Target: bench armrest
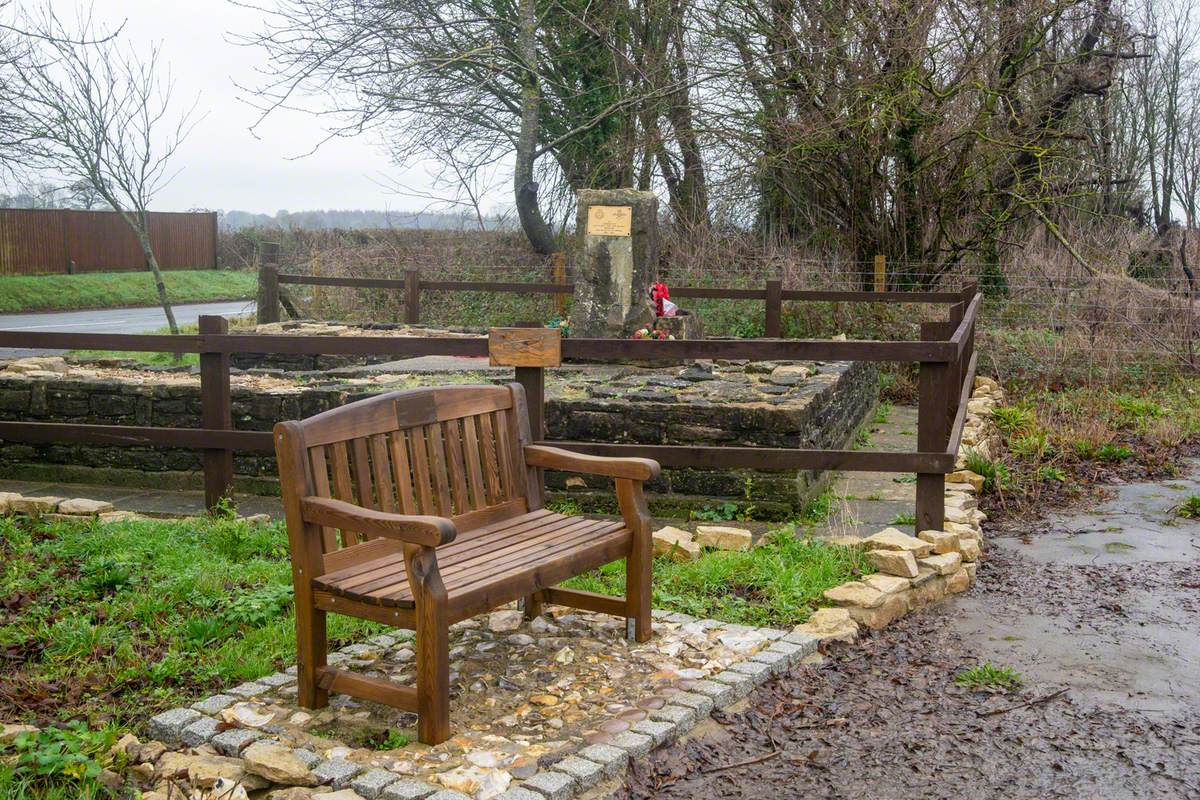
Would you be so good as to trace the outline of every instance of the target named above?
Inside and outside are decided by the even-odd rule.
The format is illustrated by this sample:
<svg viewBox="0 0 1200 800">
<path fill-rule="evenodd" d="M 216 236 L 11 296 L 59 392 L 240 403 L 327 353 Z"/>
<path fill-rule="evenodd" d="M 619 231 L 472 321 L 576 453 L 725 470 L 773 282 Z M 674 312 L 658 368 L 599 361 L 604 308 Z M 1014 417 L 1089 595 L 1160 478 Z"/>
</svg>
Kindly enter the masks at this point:
<svg viewBox="0 0 1200 800">
<path fill-rule="evenodd" d="M 525 463 L 529 466 L 642 481 L 649 480 L 658 476 L 660 472 L 660 465 L 654 460 L 642 458 L 603 457 L 583 454 L 544 445 L 525 445 L 524 450 Z"/>
<path fill-rule="evenodd" d="M 407 515 L 378 511 L 335 499 L 310 496 L 300 500 L 302 518 L 309 523 L 394 539 L 421 546 L 435 547 L 453 541 L 457 533 L 454 523 L 449 519 L 433 516 Z"/>
</svg>

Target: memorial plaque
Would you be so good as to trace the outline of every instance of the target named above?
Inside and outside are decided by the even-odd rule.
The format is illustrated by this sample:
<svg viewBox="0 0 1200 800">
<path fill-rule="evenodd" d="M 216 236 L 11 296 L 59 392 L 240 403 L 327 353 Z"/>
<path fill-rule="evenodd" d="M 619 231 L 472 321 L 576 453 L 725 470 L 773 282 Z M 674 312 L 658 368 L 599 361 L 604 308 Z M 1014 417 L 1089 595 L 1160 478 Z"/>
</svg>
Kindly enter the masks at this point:
<svg viewBox="0 0 1200 800">
<path fill-rule="evenodd" d="M 630 206 L 610 206 L 596 205 L 588 208 L 586 231 L 587 235 L 612 236 L 631 236 L 632 209 Z"/>
</svg>

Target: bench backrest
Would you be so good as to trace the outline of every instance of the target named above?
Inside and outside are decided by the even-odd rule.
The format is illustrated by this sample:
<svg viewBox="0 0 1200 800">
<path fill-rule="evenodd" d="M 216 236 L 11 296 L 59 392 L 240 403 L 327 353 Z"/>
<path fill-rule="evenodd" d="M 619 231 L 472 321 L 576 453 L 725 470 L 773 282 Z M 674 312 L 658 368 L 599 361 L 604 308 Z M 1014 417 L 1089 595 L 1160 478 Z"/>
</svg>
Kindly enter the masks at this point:
<svg viewBox="0 0 1200 800">
<path fill-rule="evenodd" d="M 319 414 L 300 422 L 304 457 L 303 495 L 328 497 L 383 511 L 449 517 L 463 531 L 530 511 L 522 445 L 530 441 L 523 388 L 518 383 L 505 386 L 477 385 L 416 389 L 383 394 Z M 363 538 L 353 532 L 322 529 L 322 544 L 324 553 L 359 544 Z"/>
</svg>

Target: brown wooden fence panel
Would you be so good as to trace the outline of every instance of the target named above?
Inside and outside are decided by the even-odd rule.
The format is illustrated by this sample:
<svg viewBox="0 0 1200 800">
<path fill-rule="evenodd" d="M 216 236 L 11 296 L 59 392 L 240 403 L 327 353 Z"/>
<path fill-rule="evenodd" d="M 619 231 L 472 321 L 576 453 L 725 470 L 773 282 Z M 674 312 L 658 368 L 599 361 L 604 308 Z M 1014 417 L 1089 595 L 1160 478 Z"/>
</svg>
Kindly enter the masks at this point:
<svg viewBox="0 0 1200 800">
<path fill-rule="evenodd" d="M 0 274 L 17 275 L 52 273 L 139 270 L 146 268 L 144 258 L 135 236 L 125 221 L 115 212 L 54 209 L 0 209 Z M 163 269 L 203 269 L 216 267 L 216 216 L 210 212 L 151 212 L 149 216 L 151 241 Z"/>
</svg>

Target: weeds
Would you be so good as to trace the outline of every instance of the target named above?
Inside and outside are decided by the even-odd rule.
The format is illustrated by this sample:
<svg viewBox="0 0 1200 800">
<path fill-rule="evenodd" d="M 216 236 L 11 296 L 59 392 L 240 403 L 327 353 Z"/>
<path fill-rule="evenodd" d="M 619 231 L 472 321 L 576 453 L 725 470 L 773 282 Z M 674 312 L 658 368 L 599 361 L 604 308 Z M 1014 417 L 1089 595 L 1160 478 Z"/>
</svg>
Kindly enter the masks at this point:
<svg viewBox="0 0 1200 800">
<path fill-rule="evenodd" d="M 0 746 L 0 790 L 5 798 L 45 797 L 98 798 L 109 794 L 96 782 L 105 768 L 120 768 L 124 764 L 116 763 L 110 749 L 118 738 L 115 729 L 110 727 L 92 731 L 81 721 L 70 721 L 59 727 L 48 727 L 36 732 L 19 733 L 10 744 Z"/>
<path fill-rule="evenodd" d="M 956 674 L 954 680 L 956 684 L 974 691 L 993 689 L 1004 691 L 1015 691 L 1023 686 L 1023 681 L 1019 673 L 1007 667 L 999 667 L 986 662 Z"/>
<path fill-rule="evenodd" d="M 900 525 L 911 526 L 916 524 L 916 514 L 904 512 L 905 513 L 899 513 L 893 518 L 892 525 Z"/>
<path fill-rule="evenodd" d="M 1200 520 L 1200 495 L 1191 495 L 1184 501 L 1177 506 L 1175 510 L 1177 516 L 1188 519 L 1196 520 Z"/>
</svg>

